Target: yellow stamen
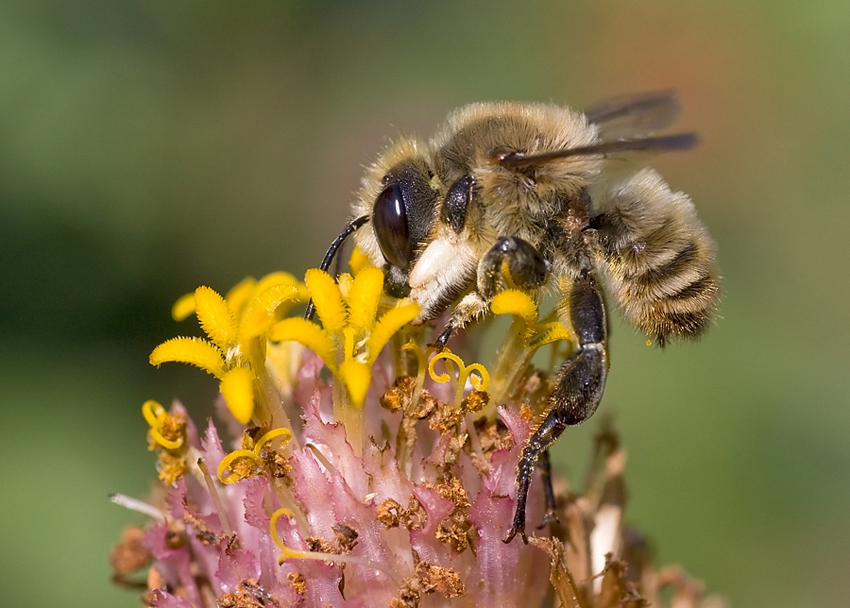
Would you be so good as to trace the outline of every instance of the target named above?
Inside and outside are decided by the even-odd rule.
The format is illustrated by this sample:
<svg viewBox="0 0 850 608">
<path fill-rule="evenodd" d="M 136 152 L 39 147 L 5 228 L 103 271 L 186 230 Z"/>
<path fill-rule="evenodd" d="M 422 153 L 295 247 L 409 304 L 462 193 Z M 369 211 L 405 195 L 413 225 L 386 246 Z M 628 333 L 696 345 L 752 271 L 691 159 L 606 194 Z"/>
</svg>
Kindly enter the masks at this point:
<svg viewBox="0 0 850 608">
<path fill-rule="evenodd" d="M 240 341 L 243 341 L 260 336 L 268 330 L 275 320 L 277 308 L 286 303 L 296 304 L 300 299 L 299 291 L 296 286 L 277 284 L 265 289 L 248 303 L 239 327 Z"/>
<path fill-rule="evenodd" d="M 277 428 L 265 433 L 257 442 L 254 448 L 254 452 L 258 455 L 266 444 L 278 437 L 284 437 L 281 444 L 281 448 L 291 441 L 292 435 L 288 428 Z"/>
<path fill-rule="evenodd" d="M 211 288 L 202 285 L 195 290 L 195 303 L 196 313 L 202 328 L 209 337 L 213 343 L 223 348 L 235 343 L 237 335 L 237 328 L 233 313 L 223 298 Z"/>
<path fill-rule="evenodd" d="M 281 558 L 289 557 L 291 553 L 299 553 L 294 550 L 287 547 L 281 540 L 277 531 L 277 521 L 280 517 L 285 516 L 293 519 L 295 516 L 294 512 L 287 508 L 280 508 L 272 514 L 270 522 L 270 533 L 274 542 L 281 550 L 283 554 Z"/>
<path fill-rule="evenodd" d="M 304 277 L 312 298 L 318 315 L 325 329 L 331 333 L 341 333 L 345 325 L 348 316 L 340 290 L 333 278 L 327 273 L 318 269 L 309 269 Z"/>
<path fill-rule="evenodd" d="M 154 400 L 149 400 L 143 403 L 142 410 L 143 415 L 150 428 L 150 432 L 155 441 L 164 448 L 170 450 L 175 450 L 183 445 L 183 439 L 182 435 L 178 440 L 169 440 L 163 437 L 159 430 L 168 414 L 160 403 Z"/>
<path fill-rule="evenodd" d="M 224 298 L 230 310 L 238 314 L 243 308 L 248 300 L 255 291 L 257 282 L 253 277 L 248 277 L 238 283 L 228 291 Z"/>
<path fill-rule="evenodd" d="M 435 355 L 429 363 L 428 368 L 429 373 L 432 379 L 438 382 L 443 383 L 449 382 L 451 378 L 449 373 L 437 374 L 434 367 L 436 362 L 441 360 L 450 361 L 456 365 L 458 369 L 458 373 L 457 384 L 455 390 L 455 404 L 459 405 L 463 395 L 467 379 L 469 378 L 470 374 L 475 373 L 478 377 L 473 376 L 469 381 L 475 390 L 482 391 L 486 390 L 490 382 L 489 374 L 484 366 L 478 363 L 473 363 L 467 366 L 460 357 L 448 351 L 444 351 Z M 448 372 L 448 364 L 446 368 Z"/>
<path fill-rule="evenodd" d="M 245 367 L 236 367 L 225 372 L 221 381 L 220 390 L 229 410 L 240 423 L 246 424 L 250 422 L 254 409 L 254 375 L 250 369 Z"/>
<path fill-rule="evenodd" d="M 538 311 L 537 306 L 532 298 L 526 293 L 522 291 L 514 289 L 508 289 L 497 294 L 491 303 L 491 309 L 494 314 L 512 314 L 524 323 L 524 336 L 529 339 L 538 321 Z"/>
<path fill-rule="evenodd" d="M 356 246 L 353 250 L 349 260 L 349 265 L 355 277 L 358 274 L 364 269 L 372 266 L 371 260 Z"/>
<path fill-rule="evenodd" d="M 255 293 L 259 293 L 275 285 L 282 285 L 296 287 L 303 286 L 303 284 L 298 281 L 294 275 L 286 272 L 273 272 L 261 278 L 257 283 Z"/>
<path fill-rule="evenodd" d="M 380 319 L 375 326 L 370 335 L 367 342 L 368 362 L 371 365 L 377 358 L 383 348 L 390 339 L 405 325 L 411 322 L 418 315 L 422 308 L 417 303 L 409 302 L 399 304 L 398 306 L 386 312 Z"/>
<path fill-rule="evenodd" d="M 538 326 L 535 333 L 529 342 L 528 346 L 535 350 L 547 344 L 561 340 L 570 340 L 574 338 L 573 334 L 561 323 L 557 321 L 555 321 Z"/>
<path fill-rule="evenodd" d="M 369 327 L 375 322 L 378 306 L 383 290 L 383 274 L 381 270 L 375 267 L 364 269 L 354 277 L 352 286 L 347 298 L 349 313 L 349 325 L 359 332 Z"/>
<path fill-rule="evenodd" d="M 229 469 L 231 464 L 238 459 L 243 458 L 247 458 L 251 460 L 259 467 L 263 467 L 263 462 L 254 451 L 245 449 L 239 449 L 226 455 L 219 465 L 217 472 L 218 477 L 222 483 L 227 484 L 233 483 L 242 479 L 231 471 L 229 475 L 224 475 Z"/>
<path fill-rule="evenodd" d="M 334 563 L 346 563 L 376 570 L 384 574 L 396 587 L 401 586 L 401 582 L 396 578 L 391 570 L 379 563 L 349 555 L 299 550 L 288 547 L 281 540 L 277 532 L 277 520 L 283 516 L 294 518 L 294 514 L 290 509 L 280 508 L 273 513 L 270 522 L 270 533 L 274 542 L 282 552 L 277 562 L 281 564 L 287 559 L 300 559 L 313 560 Z"/>
<path fill-rule="evenodd" d="M 331 371 L 336 372 L 336 352 L 333 340 L 328 333 L 317 325 L 302 318 L 288 318 L 273 325 L 269 331 L 269 339 L 274 342 L 296 341 L 313 350 L 323 361 Z"/>
<path fill-rule="evenodd" d="M 351 398 L 353 404 L 359 408 L 363 406 L 368 389 L 371 382 L 371 375 L 370 366 L 353 359 L 348 359 L 339 366 L 339 376 L 345 385 Z"/>
<path fill-rule="evenodd" d="M 180 362 L 194 365 L 221 379 L 224 373 L 225 365 L 221 351 L 208 341 L 193 337 L 178 337 L 169 340 L 157 346 L 151 353 L 149 360 L 151 365 L 158 366 L 165 362 Z"/>
<path fill-rule="evenodd" d="M 175 321 L 183 321 L 195 312 L 195 294 L 193 292 L 184 295 L 177 300 L 173 306 L 171 311 L 172 317 Z"/>
</svg>

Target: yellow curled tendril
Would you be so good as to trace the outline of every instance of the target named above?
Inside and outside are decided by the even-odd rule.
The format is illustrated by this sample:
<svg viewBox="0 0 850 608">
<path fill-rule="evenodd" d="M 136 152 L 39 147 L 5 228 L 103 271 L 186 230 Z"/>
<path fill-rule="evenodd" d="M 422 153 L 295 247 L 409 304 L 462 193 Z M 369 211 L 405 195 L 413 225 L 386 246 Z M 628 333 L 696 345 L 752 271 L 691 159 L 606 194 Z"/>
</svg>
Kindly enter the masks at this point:
<svg viewBox="0 0 850 608">
<path fill-rule="evenodd" d="M 150 432 L 155 441 L 164 448 L 170 450 L 175 450 L 183 445 L 183 439 L 182 435 L 178 440 L 169 440 L 163 437 L 159 430 L 168 414 L 160 403 L 154 400 L 149 400 L 143 403 L 142 410 L 143 415 L 150 428 Z"/>
<path fill-rule="evenodd" d="M 218 467 L 217 474 L 220 481 L 225 484 L 233 483 L 242 479 L 236 477 L 232 471 L 230 475 L 225 476 L 225 472 L 229 469 L 231 464 L 239 458 L 248 458 L 254 461 L 257 466 L 262 466 L 262 461 L 253 450 L 239 449 L 228 454 L 221 462 Z"/>
<path fill-rule="evenodd" d="M 276 525 L 279 518 L 283 516 L 294 518 L 294 512 L 287 508 L 279 508 L 272 514 L 270 522 L 270 533 L 273 540 L 282 553 L 278 560 L 280 565 L 285 559 L 294 558 L 301 558 L 308 559 L 313 556 L 309 552 L 293 549 L 285 545 L 278 534 Z"/>
<path fill-rule="evenodd" d="M 460 404 L 465 386 L 470 374 L 475 373 L 478 377 L 471 377 L 470 382 L 475 390 L 480 391 L 486 390 L 490 383 L 490 379 L 489 374 L 484 366 L 478 363 L 473 363 L 467 366 L 460 357 L 448 351 L 444 351 L 431 358 L 428 367 L 428 372 L 432 379 L 438 382 L 445 383 L 450 381 L 450 377 L 449 373 L 437 374 L 434 365 L 439 360 L 443 360 L 450 361 L 456 365 L 458 369 L 458 374 L 455 398 L 456 404 Z"/>
<path fill-rule="evenodd" d="M 263 447 L 271 441 L 279 437 L 284 437 L 281 448 L 288 443 L 292 436 L 289 429 L 281 427 L 270 431 L 264 434 L 256 443 L 252 450 L 244 449 L 239 449 L 228 454 L 221 462 L 218 467 L 217 474 L 221 482 L 227 484 L 233 483 L 240 480 L 232 474 L 225 476 L 225 473 L 233 462 L 240 458 L 248 458 L 254 461 L 257 465 L 262 466 L 263 462 L 259 455 Z"/>
<path fill-rule="evenodd" d="M 281 447 L 285 446 L 289 441 L 291 439 L 292 435 L 289 429 L 281 427 L 281 428 L 274 429 L 264 434 L 257 442 L 253 450 L 257 455 L 264 446 L 275 438 L 283 436 L 284 438 Z"/>
</svg>

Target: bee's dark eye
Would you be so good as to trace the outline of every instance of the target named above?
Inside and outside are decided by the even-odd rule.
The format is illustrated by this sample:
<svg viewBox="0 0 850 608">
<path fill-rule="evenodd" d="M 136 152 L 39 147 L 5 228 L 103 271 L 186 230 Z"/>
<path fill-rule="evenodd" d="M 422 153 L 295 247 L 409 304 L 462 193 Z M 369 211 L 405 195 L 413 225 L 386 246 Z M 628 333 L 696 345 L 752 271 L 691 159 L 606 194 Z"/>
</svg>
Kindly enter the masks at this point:
<svg viewBox="0 0 850 608">
<path fill-rule="evenodd" d="M 408 269 L 412 256 L 412 248 L 408 220 L 401 187 L 396 181 L 386 186 L 378 196 L 375 203 L 372 221 L 376 236 L 383 255 L 390 264 L 404 270 Z"/>
</svg>

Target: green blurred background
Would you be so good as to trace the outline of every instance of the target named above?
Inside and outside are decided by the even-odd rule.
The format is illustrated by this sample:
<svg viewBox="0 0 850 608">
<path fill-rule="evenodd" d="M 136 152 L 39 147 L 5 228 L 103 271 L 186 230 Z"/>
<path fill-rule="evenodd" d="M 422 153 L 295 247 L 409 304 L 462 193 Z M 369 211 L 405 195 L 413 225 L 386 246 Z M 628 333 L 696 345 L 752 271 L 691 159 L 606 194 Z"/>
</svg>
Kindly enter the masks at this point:
<svg viewBox="0 0 850 608">
<path fill-rule="evenodd" d="M 469 101 L 500 99 L 555 101 L 580 107 L 621 93 L 675 88 L 686 106 L 679 127 L 699 131 L 704 143 L 692 154 L 660 156 L 655 164 L 675 188 L 689 191 L 718 244 L 725 294 L 717 325 L 701 343 L 657 350 L 615 318 L 610 383 L 602 409 L 614 414 L 629 451 L 630 519 L 653 539 L 662 563 L 680 563 L 738 607 L 850 605 L 850 393 L 847 238 L 850 221 L 850 3 L 837 0 L 798 2 L 631 0 L 567 2 L 272 2 L 82 0 L 2 2 L 0 10 L 0 353 L 2 451 L 7 489 L 0 503 L 0 605 L 137 606 L 137 594 L 110 586 L 107 555 L 124 525 L 140 518 L 106 501 L 109 491 L 144 496 L 155 475 L 139 407 L 143 400 L 180 398 L 202 420 L 217 389 L 210 377 L 184 366 L 148 367 L 147 355 L 155 344 L 186 329 L 169 320 L 172 300 L 202 283 L 223 291 L 243 277 L 285 268 L 297 273 L 316 263 L 345 220 L 361 171 L 391 135 L 430 133 L 447 111 Z M 596 423 L 566 433 L 556 452 L 562 468 L 579 477 Z"/>
</svg>

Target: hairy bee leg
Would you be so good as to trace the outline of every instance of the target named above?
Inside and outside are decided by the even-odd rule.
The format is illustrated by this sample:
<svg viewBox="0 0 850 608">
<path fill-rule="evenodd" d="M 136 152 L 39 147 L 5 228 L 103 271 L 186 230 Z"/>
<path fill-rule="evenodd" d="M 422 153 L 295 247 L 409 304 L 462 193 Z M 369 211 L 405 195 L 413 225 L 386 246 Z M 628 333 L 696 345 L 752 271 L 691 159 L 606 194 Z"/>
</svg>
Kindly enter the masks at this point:
<svg viewBox="0 0 850 608">
<path fill-rule="evenodd" d="M 482 315 L 487 311 L 489 304 L 478 292 L 472 292 L 463 297 L 455 308 L 449 321 L 446 326 L 431 346 L 441 351 L 445 348 L 449 340 L 456 330 L 464 328 L 471 320 Z"/>
<path fill-rule="evenodd" d="M 568 357 L 559 371 L 556 388 L 550 398 L 548 414 L 529 439 L 522 451 L 517 470 L 517 503 L 511 529 L 504 541 L 509 542 L 518 534 L 527 542 L 525 531 L 526 505 L 534 468 L 542 453 L 550 447 L 567 427 L 581 423 L 593 414 L 601 401 L 607 374 L 607 331 L 605 309 L 601 294 L 591 273 L 584 271 L 571 286 L 568 299 L 568 311 L 571 323 L 578 340 L 578 350 Z"/>
<path fill-rule="evenodd" d="M 538 529 L 541 529 L 550 523 L 559 521 L 557 510 L 557 504 L 552 481 L 551 470 L 551 466 L 549 450 L 545 450 L 541 453 L 538 466 L 541 472 L 541 480 L 543 484 L 546 510 Z"/>
<path fill-rule="evenodd" d="M 478 291 L 488 302 L 493 298 L 500 284 L 503 280 L 502 275 L 503 266 L 506 261 L 511 281 L 520 289 L 528 290 L 538 288 L 545 283 L 549 273 L 550 265 L 537 250 L 536 248 L 526 241 L 517 237 L 501 237 L 485 255 L 479 265 L 478 278 Z"/>
<path fill-rule="evenodd" d="M 483 258 L 478 269 L 478 290 L 468 294 L 457 304 L 447 325 L 432 345 L 442 351 L 455 331 L 464 328 L 470 321 L 486 312 L 493 297 L 497 291 L 502 278 L 503 265 L 506 261 L 510 278 L 517 287 L 528 290 L 538 288 L 544 284 L 548 276 L 550 265 L 530 243 L 517 237 L 500 237 Z"/>
</svg>

